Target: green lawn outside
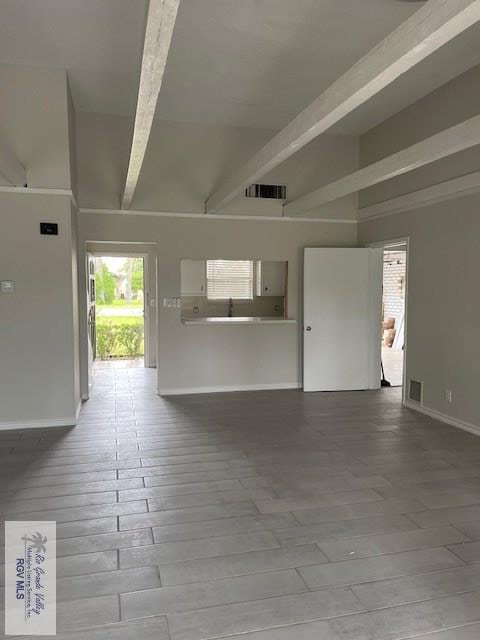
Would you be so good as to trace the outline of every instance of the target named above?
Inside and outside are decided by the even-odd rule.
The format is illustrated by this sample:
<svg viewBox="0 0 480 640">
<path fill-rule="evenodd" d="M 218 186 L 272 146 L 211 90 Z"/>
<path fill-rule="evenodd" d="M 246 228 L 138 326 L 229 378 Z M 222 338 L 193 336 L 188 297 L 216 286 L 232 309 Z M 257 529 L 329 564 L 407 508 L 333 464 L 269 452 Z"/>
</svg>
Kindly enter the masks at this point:
<svg viewBox="0 0 480 640">
<path fill-rule="evenodd" d="M 143 326 L 143 317 L 129 316 L 117 316 L 97 315 L 97 326 L 104 326 L 109 324 L 120 325 L 134 325 Z"/>
<path fill-rule="evenodd" d="M 134 308 L 142 307 L 144 303 L 140 300 L 134 300 L 130 302 L 129 302 L 125 299 L 115 299 L 111 304 L 107 305 L 98 305 L 101 306 L 111 306 L 115 307 Z"/>
</svg>

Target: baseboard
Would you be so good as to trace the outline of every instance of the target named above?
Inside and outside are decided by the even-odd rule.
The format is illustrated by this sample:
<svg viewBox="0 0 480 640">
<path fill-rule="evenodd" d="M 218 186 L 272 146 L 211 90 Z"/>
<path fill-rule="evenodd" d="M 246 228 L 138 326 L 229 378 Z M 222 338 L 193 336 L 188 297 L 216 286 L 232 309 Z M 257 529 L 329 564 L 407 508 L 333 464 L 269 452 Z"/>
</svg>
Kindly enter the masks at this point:
<svg viewBox="0 0 480 640">
<path fill-rule="evenodd" d="M 252 391 L 279 390 L 297 389 L 301 388 L 301 384 L 297 382 L 293 383 L 277 383 L 271 384 L 249 385 L 217 386 L 208 387 L 174 388 L 160 389 L 158 393 L 161 396 L 198 394 L 213 393 L 239 392 Z"/>
<path fill-rule="evenodd" d="M 433 418 L 439 421 L 476 435 L 480 435 L 480 427 L 453 417 L 416 403 L 406 400 L 403 404 L 408 408 L 414 410 Z"/>
<path fill-rule="evenodd" d="M 43 419 L 28 421 L 4 422 L 0 422 L 0 431 L 42 428 L 63 427 L 76 425 L 76 417 L 70 417 L 55 419 Z"/>
</svg>

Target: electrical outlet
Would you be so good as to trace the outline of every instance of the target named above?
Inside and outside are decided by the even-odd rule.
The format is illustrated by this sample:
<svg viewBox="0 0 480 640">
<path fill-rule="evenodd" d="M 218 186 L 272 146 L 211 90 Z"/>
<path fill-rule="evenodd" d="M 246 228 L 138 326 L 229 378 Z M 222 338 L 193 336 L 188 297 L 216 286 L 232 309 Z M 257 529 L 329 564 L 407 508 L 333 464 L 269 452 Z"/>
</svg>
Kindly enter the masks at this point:
<svg viewBox="0 0 480 640">
<path fill-rule="evenodd" d="M 445 392 L 445 397 L 446 401 L 450 404 L 452 404 L 453 398 L 453 394 L 452 390 L 448 390 L 448 388 Z"/>
</svg>

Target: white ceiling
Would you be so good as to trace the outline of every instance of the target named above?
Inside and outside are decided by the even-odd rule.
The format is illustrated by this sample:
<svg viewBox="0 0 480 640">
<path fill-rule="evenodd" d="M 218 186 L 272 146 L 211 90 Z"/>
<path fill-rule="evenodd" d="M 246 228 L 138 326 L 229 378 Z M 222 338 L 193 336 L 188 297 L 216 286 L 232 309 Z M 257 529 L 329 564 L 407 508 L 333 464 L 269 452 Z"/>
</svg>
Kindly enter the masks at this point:
<svg viewBox="0 0 480 640">
<path fill-rule="evenodd" d="M 277 129 L 283 126 L 357 60 L 418 8 L 420 4 L 395 0 L 182 0 L 175 29 L 157 115 L 163 119 Z M 133 115 L 135 108 L 147 4 L 146 0 L 0 0 L 0 63 L 67 68 L 76 109 L 80 111 Z M 335 129 L 346 134 L 363 132 L 473 65 L 480 63 L 477 30 L 469 33 L 437 54 Z"/>
</svg>

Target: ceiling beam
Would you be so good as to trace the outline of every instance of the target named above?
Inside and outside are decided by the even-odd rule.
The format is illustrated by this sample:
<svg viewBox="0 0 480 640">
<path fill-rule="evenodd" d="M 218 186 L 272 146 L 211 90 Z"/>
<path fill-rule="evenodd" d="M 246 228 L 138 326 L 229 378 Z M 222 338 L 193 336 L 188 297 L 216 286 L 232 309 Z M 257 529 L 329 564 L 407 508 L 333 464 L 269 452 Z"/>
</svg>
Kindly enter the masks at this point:
<svg viewBox="0 0 480 640">
<path fill-rule="evenodd" d="M 162 84 L 165 69 L 180 0 L 150 0 L 149 4 L 142 61 L 140 80 L 133 136 L 125 187 L 121 200 L 121 209 L 128 209 L 132 201 L 144 159 L 147 146 L 151 131 L 157 103 Z"/>
<path fill-rule="evenodd" d="M 480 144 L 480 114 L 459 124 L 438 133 L 424 140 L 331 183 L 286 204 L 283 208 L 284 215 L 291 216 L 307 213 L 313 209 L 348 195 L 416 169 L 456 153 Z"/>
<path fill-rule="evenodd" d="M 410 192 L 376 204 L 357 209 L 358 220 L 360 223 L 376 219 L 430 206 L 442 202 L 457 198 L 463 196 L 480 193 L 480 170 L 472 173 L 445 181 L 416 191 Z"/>
<path fill-rule="evenodd" d="M 399 77 L 474 24 L 480 21 L 480 0 L 430 0 L 360 60 L 277 134 L 236 173 L 230 176 L 206 202 L 206 213 L 219 212 L 230 201 L 251 184 L 256 182 L 312 140 L 327 130 L 388 86 Z"/>
<path fill-rule="evenodd" d="M 8 142 L 1 135 L 0 140 L 0 175 L 12 186 L 25 187 L 27 183 L 27 176 L 26 171 L 22 164 L 20 163 Z"/>
</svg>

